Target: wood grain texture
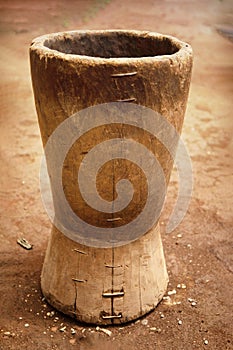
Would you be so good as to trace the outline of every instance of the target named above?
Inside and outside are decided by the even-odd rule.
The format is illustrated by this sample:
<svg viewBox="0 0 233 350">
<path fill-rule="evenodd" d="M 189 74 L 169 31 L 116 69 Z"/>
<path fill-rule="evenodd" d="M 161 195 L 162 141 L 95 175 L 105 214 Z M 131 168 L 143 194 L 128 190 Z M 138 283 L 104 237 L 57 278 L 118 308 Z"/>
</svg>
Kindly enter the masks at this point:
<svg viewBox="0 0 233 350">
<path fill-rule="evenodd" d="M 121 101 L 146 106 L 159 113 L 180 133 L 182 127 L 188 95 L 192 65 L 192 51 L 189 45 L 174 38 L 155 33 L 134 31 L 78 31 L 47 35 L 34 40 L 30 48 L 31 72 L 36 108 L 44 147 L 53 132 L 61 123 L 75 113 L 87 107 L 109 102 Z M 165 292 L 168 280 L 159 230 L 157 221 L 153 228 L 137 240 L 121 247 L 103 248 L 88 247 L 69 239 L 53 225 L 41 278 L 42 290 L 47 300 L 58 309 L 84 322 L 100 324 L 123 323 L 141 316 L 155 307 Z M 65 195 L 74 213 L 93 226 L 108 228 L 120 226 L 132 221 L 142 210 L 147 200 L 147 185 L 142 171 L 134 164 L 124 159 L 113 160 L 105 164 L 98 174 L 96 184 L 99 194 L 106 200 L 112 202 L 116 197 L 116 182 L 127 177 L 133 185 L 135 191 L 130 205 L 123 211 L 109 214 L 94 210 L 84 200 L 77 185 L 77 173 L 86 154 L 98 143 L 114 138 L 132 139 L 143 145 L 154 154 L 161 166 L 168 184 L 173 162 L 172 158 L 166 148 L 156 137 L 139 128 L 119 123 L 95 128 L 79 138 L 70 149 L 65 159 L 62 174 L 63 187 Z M 53 185 L 55 174 L 52 168 L 50 177 L 56 215 L 60 215 L 61 207 Z M 108 295 L 116 293 L 121 295 Z"/>
<path fill-rule="evenodd" d="M 114 248 L 114 255 L 111 248 L 102 249 L 84 246 L 69 239 L 53 226 L 52 232 L 45 259 L 41 278 L 42 284 L 42 291 L 49 303 L 61 311 L 84 322 L 98 324 L 115 324 L 129 321 L 139 317 L 154 308 L 161 299 L 167 287 L 168 279 L 160 235 L 159 226 L 149 232 L 136 241 L 121 247 Z M 124 296 L 104 297 L 104 293 L 120 292 L 124 292 Z M 102 316 L 121 315 L 122 318 L 106 319 Z"/>
</svg>

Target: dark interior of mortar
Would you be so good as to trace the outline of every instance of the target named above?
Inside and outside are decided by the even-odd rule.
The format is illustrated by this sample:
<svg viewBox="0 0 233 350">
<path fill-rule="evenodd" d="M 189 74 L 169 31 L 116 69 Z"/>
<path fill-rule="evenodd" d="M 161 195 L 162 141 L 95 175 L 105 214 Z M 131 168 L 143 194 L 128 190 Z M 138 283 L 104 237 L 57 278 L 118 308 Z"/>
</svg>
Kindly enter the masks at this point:
<svg viewBox="0 0 233 350">
<path fill-rule="evenodd" d="M 151 57 L 161 55 L 169 55 L 173 54 L 179 50 L 179 47 L 170 39 L 166 37 L 139 36 L 128 33 L 111 32 L 111 33 L 81 33 L 59 35 L 45 41 L 43 45 L 51 49 L 67 54 L 85 55 L 86 56 L 106 58 L 135 57 Z"/>
</svg>

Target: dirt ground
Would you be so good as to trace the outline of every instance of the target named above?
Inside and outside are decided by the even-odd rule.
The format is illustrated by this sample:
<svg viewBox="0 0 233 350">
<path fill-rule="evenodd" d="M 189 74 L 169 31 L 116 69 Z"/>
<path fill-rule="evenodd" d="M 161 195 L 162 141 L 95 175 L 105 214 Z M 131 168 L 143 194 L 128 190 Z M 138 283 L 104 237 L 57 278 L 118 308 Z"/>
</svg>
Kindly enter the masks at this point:
<svg viewBox="0 0 233 350">
<path fill-rule="evenodd" d="M 232 324 L 233 302 L 233 254 L 233 220 L 232 209 L 233 179 L 233 137 L 232 99 L 233 81 L 233 43 L 218 34 L 216 27 L 220 25 L 229 26 L 233 21 L 233 8 L 231 0 L 194 0 L 165 0 L 125 1 L 121 0 L 39 1 L 20 0 L 16 1 L 0 1 L 0 174 L 1 223 L 0 228 L 0 350 L 39 349 L 75 349 L 82 350 L 93 349 L 100 350 L 104 349 L 131 350 L 138 348 L 143 350 L 166 349 L 216 349 L 220 350 L 233 349 Z M 50 222 L 42 206 L 38 180 L 42 149 L 31 87 L 28 52 L 29 44 L 34 37 L 50 32 L 77 29 L 107 29 L 111 28 L 151 30 L 176 36 L 192 45 L 195 57 L 190 95 L 183 132 L 183 136 L 192 159 L 194 186 L 189 209 L 182 223 L 170 234 L 165 234 L 162 226 L 164 248 L 170 281 L 168 290 L 176 289 L 176 294 L 171 295 L 171 303 L 163 300 L 155 310 L 141 320 L 119 327 L 108 327 L 112 332 L 111 337 L 97 330 L 92 326 L 82 325 L 58 312 L 48 314 L 53 310 L 42 298 L 40 287 L 40 275 L 50 230 Z M 162 221 L 167 222 L 177 196 L 178 180 L 174 171 L 170 184 Z M 16 243 L 17 238 L 24 236 L 33 246 L 33 250 L 26 251 Z M 196 305 L 192 305 L 188 298 L 196 300 Z M 187 286 L 183 289 L 176 286 L 182 283 Z M 58 330 L 66 325 L 64 333 Z M 71 328 L 77 332 L 72 336 Z"/>
</svg>

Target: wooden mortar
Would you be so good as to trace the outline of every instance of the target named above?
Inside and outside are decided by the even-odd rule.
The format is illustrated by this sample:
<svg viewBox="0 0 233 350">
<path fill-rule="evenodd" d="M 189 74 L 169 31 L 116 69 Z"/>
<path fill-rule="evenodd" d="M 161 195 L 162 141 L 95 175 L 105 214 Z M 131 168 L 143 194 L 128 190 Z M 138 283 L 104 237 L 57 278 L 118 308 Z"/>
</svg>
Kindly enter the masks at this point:
<svg viewBox="0 0 233 350">
<path fill-rule="evenodd" d="M 43 36 L 33 40 L 30 50 L 31 72 L 35 100 L 42 140 L 45 147 L 51 135 L 61 123 L 75 113 L 88 107 L 111 102 L 135 103 L 149 108 L 161 114 L 180 134 L 184 117 L 190 83 L 192 63 L 192 51 L 190 46 L 172 37 L 151 32 L 115 30 L 104 31 L 78 31 L 57 33 Z M 108 247 L 99 247 L 84 244 L 69 238 L 57 226 L 53 225 L 41 276 L 42 291 L 47 301 L 57 309 L 83 322 L 106 325 L 122 323 L 136 319 L 156 307 L 166 291 L 168 279 L 158 223 L 158 219 L 153 227 L 139 238 L 124 245 Z M 135 194 L 127 210 L 111 215 L 112 220 L 108 219 L 109 213 L 98 212 L 85 203 L 78 189 L 77 176 L 79 167 L 85 156 L 96 144 L 113 137 L 130 138 L 142 144 L 154 154 L 162 167 L 167 185 L 173 164 L 173 159 L 164 145 L 155 137 L 146 131 L 122 124 L 111 124 L 105 127 L 99 127 L 89 132 L 73 144 L 64 162 L 62 178 L 65 195 L 73 211 L 84 220 L 97 227 L 107 228 L 128 223 L 136 217 L 147 200 L 147 188 L 140 170 L 127 160 L 115 159 L 107 164 L 97 186 L 100 195 L 108 201 L 112 201 L 116 198 L 115 185 L 121 178 L 128 177 L 134 186 Z M 55 216 L 59 216 L 59 199 L 53 186 L 55 174 L 47 159 L 55 209 Z M 120 215 L 121 221 L 115 220 Z"/>
</svg>

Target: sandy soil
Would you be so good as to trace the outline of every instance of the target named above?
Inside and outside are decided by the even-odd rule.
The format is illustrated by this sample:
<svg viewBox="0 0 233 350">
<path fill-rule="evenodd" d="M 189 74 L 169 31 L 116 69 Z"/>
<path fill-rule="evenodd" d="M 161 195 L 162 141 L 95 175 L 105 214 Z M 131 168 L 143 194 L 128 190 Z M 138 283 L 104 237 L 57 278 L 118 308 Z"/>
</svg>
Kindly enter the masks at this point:
<svg viewBox="0 0 233 350">
<path fill-rule="evenodd" d="M 233 301 L 232 294 L 233 285 L 232 242 L 233 225 L 232 208 L 233 179 L 232 140 L 233 124 L 232 111 L 233 69 L 233 43 L 217 34 L 216 25 L 229 25 L 233 19 L 231 0 L 189 1 L 185 0 L 155 1 L 122 0 L 54 1 L 20 1 L 0 1 L 0 149 L 1 172 L 0 181 L 1 214 L 0 237 L 1 246 L 0 261 L 0 350 L 39 349 L 76 349 L 80 350 L 93 349 L 154 349 L 216 349 L 220 350 L 233 349 L 232 324 Z M 142 320 L 120 327 L 110 327 L 111 337 L 88 326 L 79 324 L 56 311 L 52 317 L 48 313 L 53 310 L 42 298 L 40 290 L 40 274 L 50 229 L 50 224 L 41 202 L 38 179 L 42 148 L 32 94 L 29 69 L 28 50 L 32 38 L 45 33 L 80 28 L 123 28 L 151 30 L 174 35 L 193 45 L 195 57 L 191 90 L 184 128 L 183 136 L 192 159 L 194 182 L 192 197 L 188 212 L 180 226 L 169 235 L 163 234 L 163 240 L 170 281 L 169 290 L 176 289 L 176 294 L 171 296 L 171 303 L 161 302 L 156 309 Z M 170 215 L 177 195 L 178 181 L 175 171 L 171 180 L 163 218 L 164 224 Z M 32 251 L 26 251 L 15 242 L 22 235 L 34 245 Z M 186 289 L 176 288 L 179 283 L 185 283 Z M 193 299 L 198 303 L 193 307 L 187 298 Z M 61 324 L 66 327 L 65 333 L 60 332 Z M 71 328 L 76 329 L 76 334 L 71 335 Z M 150 327 L 157 327 L 157 331 L 151 331 Z"/>
</svg>

